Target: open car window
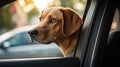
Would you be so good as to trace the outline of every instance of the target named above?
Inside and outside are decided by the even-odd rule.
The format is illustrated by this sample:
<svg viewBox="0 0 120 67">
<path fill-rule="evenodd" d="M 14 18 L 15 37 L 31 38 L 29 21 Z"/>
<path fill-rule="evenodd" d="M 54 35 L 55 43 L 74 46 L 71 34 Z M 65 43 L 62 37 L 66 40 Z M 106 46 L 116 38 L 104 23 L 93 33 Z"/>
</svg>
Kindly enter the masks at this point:
<svg viewBox="0 0 120 67">
<path fill-rule="evenodd" d="M 12 58 L 16 56 L 18 58 L 22 56 L 22 58 L 27 58 L 28 53 L 35 53 L 35 54 L 31 56 L 32 58 L 43 57 L 43 56 L 48 57 L 63 57 L 62 52 L 63 51 L 59 48 L 60 47 L 55 45 L 57 44 L 48 45 L 44 44 L 32 43 L 30 40 L 30 38 L 27 33 L 28 30 L 25 31 L 26 28 L 23 26 L 27 26 L 31 28 L 30 24 L 31 25 L 37 24 L 39 23 L 39 19 L 41 11 L 45 9 L 46 8 L 59 6 L 72 8 L 74 10 L 78 13 L 82 19 L 85 11 L 87 0 L 67 0 L 69 1 L 65 0 L 17 0 L 15 1 L 11 0 L 11 3 L 6 4 L 8 2 L 3 1 L 6 5 L 2 4 L 1 5 L 2 7 L 0 9 L 0 36 L 2 37 L 0 40 L 0 44 L 1 50 L 0 55 L 3 56 L 2 54 L 4 53 L 5 56 L 4 59 L 9 57 L 6 56 L 13 56 Z M 15 32 L 11 33 L 10 34 L 10 36 L 5 34 L 14 30 L 15 28 L 17 33 L 16 35 Z M 36 45 L 40 45 L 37 49 L 33 49 Z M 23 56 L 21 55 L 19 55 L 19 53 L 22 54 L 23 51 L 23 54 L 27 54 Z M 7 37 L 5 39 L 3 36 L 3 35 Z M 21 48 L 25 50 L 23 50 L 21 52 Z M 4 38 L 4 40 L 2 40 L 2 38 Z M 29 48 L 29 52 L 28 49 L 25 48 Z M 53 53 L 54 51 L 54 55 Z M 30 58 L 30 56 L 28 57 Z M 17 29 L 18 28 L 20 29 Z M 40 47 L 42 48 L 39 48 Z M 48 50 L 50 51 L 47 51 Z M 19 52 L 16 52 L 17 51 Z"/>
</svg>

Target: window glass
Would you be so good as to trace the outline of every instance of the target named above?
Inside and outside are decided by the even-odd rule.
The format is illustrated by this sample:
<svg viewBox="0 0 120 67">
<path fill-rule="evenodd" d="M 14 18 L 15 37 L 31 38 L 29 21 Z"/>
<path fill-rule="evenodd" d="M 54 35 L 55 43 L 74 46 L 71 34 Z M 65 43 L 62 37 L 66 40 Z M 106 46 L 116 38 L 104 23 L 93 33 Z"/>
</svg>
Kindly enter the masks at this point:
<svg viewBox="0 0 120 67">
<path fill-rule="evenodd" d="M 120 22 L 120 14 L 118 8 L 117 8 L 115 12 L 112 24 L 111 28 L 111 32 L 112 31 L 120 30 L 120 26 L 119 28 Z"/>
</svg>

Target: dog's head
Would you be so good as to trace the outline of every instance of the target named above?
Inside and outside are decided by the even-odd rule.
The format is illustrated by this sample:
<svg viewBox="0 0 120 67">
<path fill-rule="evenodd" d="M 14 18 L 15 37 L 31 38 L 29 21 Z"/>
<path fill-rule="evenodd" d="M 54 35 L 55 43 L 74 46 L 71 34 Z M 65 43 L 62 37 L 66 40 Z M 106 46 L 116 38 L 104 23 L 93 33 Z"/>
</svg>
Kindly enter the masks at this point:
<svg viewBox="0 0 120 67">
<path fill-rule="evenodd" d="M 39 42 L 40 43 L 46 43 L 55 42 L 57 40 L 68 37 L 71 35 L 79 29 L 82 23 L 82 21 L 78 14 L 73 11 L 73 10 L 69 8 L 57 7 L 50 7 L 52 8 L 48 8 L 42 11 L 40 17 L 39 16 L 40 23 L 32 30 L 27 33 L 29 33 L 32 40 L 35 41 Z"/>
</svg>

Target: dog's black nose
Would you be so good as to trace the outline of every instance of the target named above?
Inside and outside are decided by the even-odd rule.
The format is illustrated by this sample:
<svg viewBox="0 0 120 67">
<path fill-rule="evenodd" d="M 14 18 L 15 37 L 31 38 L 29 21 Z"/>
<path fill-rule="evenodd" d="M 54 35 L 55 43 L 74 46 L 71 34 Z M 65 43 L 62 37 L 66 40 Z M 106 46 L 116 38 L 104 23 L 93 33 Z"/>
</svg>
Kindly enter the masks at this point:
<svg viewBox="0 0 120 67">
<path fill-rule="evenodd" d="M 38 30 L 34 29 L 36 30 L 32 30 L 28 31 L 28 34 L 31 36 L 36 36 L 38 34 Z"/>
</svg>

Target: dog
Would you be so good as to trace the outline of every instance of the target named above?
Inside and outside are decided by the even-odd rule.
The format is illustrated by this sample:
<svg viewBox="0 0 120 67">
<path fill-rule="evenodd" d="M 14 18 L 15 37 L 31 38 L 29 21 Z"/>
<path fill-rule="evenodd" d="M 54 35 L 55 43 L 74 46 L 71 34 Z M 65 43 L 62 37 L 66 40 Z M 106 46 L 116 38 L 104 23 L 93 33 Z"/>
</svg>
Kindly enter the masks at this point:
<svg viewBox="0 0 120 67">
<path fill-rule="evenodd" d="M 40 17 L 39 16 L 40 23 L 38 23 L 36 27 L 32 30 L 31 29 L 28 33 L 30 36 L 32 41 L 34 41 L 45 44 L 50 44 L 48 43 L 54 42 L 62 49 L 63 53 L 63 54 L 65 57 L 69 55 L 74 51 L 76 43 L 77 43 L 78 36 L 79 34 L 79 30 L 81 26 L 83 23 L 82 19 L 80 17 L 75 11 L 70 8 L 66 7 L 49 7 L 51 8 L 47 8 L 42 11 Z"/>
</svg>

